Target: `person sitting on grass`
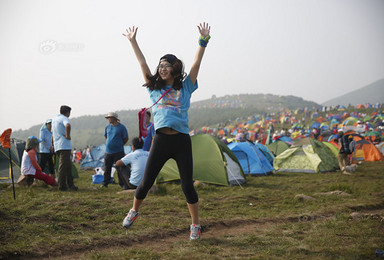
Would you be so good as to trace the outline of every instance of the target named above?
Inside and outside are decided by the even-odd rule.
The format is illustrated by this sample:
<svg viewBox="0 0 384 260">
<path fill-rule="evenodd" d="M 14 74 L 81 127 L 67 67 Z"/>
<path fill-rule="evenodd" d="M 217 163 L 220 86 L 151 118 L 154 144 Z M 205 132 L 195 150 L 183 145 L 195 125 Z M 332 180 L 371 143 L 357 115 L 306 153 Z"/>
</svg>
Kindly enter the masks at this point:
<svg viewBox="0 0 384 260">
<path fill-rule="evenodd" d="M 131 165 L 131 171 L 128 183 L 122 187 L 126 190 L 131 189 L 136 189 L 140 183 L 143 177 L 146 164 L 148 158 L 149 152 L 142 149 L 143 147 L 144 141 L 139 139 L 140 138 L 136 137 L 132 140 L 132 150 L 133 152 L 126 155 L 121 159 L 116 162 L 116 167 L 121 167 Z"/>
<path fill-rule="evenodd" d="M 39 144 L 41 140 L 34 136 L 30 136 L 27 140 L 25 149 L 23 153 L 21 167 L 21 174 L 27 176 L 28 178 L 33 180 L 32 178 L 41 180 L 48 184 L 52 186 L 57 186 L 55 179 L 44 173 L 43 173 L 41 168 L 37 161 L 37 150 L 39 150 Z M 28 185 L 33 182 L 27 180 Z"/>
</svg>

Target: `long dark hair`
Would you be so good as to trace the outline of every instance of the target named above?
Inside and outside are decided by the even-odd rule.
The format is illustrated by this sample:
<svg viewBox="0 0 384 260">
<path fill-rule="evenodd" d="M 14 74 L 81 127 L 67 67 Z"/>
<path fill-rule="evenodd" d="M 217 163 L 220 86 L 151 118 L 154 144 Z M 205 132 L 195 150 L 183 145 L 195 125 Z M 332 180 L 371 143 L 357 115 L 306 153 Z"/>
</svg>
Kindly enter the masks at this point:
<svg viewBox="0 0 384 260">
<path fill-rule="evenodd" d="M 182 88 L 182 83 L 185 77 L 186 77 L 186 73 L 184 71 L 184 66 L 183 62 L 174 55 L 170 54 L 167 54 L 160 58 L 159 64 L 158 65 L 156 69 L 156 73 L 152 76 L 147 77 L 149 81 L 149 82 L 144 84 L 143 86 L 147 87 L 151 90 L 158 90 L 162 89 L 166 87 L 166 83 L 159 75 L 159 66 L 161 61 L 165 61 L 169 62 L 172 66 L 172 70 L 171 74 L 174 78 L 174 82 L 173 87 L 174 89 L 179 90 Z"/>
</svg>

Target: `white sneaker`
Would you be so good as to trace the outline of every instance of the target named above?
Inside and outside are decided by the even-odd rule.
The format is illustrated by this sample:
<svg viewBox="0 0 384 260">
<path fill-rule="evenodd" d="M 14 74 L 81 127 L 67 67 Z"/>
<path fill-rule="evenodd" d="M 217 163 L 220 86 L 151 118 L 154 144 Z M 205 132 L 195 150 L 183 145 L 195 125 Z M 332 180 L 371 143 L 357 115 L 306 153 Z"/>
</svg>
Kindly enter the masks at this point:
<svg viewBox="0 0 384 260">
<path fill-rule="evenodd" d="M 201 227 L 201 225 L 199 224 L 191 224 L 190 227 L 190 240 L 193 240 L 200 239 Z"/>
<path fill-rule="evenodd" d="M 134 211 L 136 210 L 131 209 L 125 218 L 124 217 L 123 223 L 123 227 L 128 228 L 131 226 L 132 226 L 133 223 L 137 218 L 139 214 L 139 212 Z"/>
</svg>

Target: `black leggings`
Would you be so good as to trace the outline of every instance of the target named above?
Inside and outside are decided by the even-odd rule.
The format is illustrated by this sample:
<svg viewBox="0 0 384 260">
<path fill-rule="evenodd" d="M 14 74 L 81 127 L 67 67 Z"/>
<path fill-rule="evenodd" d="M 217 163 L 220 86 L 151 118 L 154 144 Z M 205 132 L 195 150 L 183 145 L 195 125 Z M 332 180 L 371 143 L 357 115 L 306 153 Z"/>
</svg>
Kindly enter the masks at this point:
<svg viewBox="0 0 384 260">
<path fill-rule="evenodd" d="M 198 197 L 193 184 L 193 169 L 192 150 L 191 139 L 189 135 L 180 133 L 173 135 L 167 135 L 162 133 L 156 132 L 147 162 L 143 178 L 135 193 L 135 197 L 140 200 L 145 198 L 149 190 L 154 183 L 160 171 L 167 160 L 171 158 L 175 160 L 177 164 L 181 181 L 181 186 L 186 198 L 186 201 L 190 204 L 198 203 Z"/>
</svg>

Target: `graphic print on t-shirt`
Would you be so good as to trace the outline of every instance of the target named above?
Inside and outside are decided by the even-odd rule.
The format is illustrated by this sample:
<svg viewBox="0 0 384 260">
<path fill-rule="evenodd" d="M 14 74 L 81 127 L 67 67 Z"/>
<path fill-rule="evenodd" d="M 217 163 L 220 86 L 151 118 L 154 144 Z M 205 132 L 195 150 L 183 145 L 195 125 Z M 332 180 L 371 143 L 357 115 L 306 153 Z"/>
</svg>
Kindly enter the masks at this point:
<svg viewBox="0 0 384 260">
<path fill-rule="evenodd" d="M 169 109 L 174 111 L 178 113 L 180 113 L 181 101 L 181 91 L 177 90 L 171 90 L 170 92 L 166 94 L 160 102 L 159 101 L 158 109 Z"/>
</svg>

